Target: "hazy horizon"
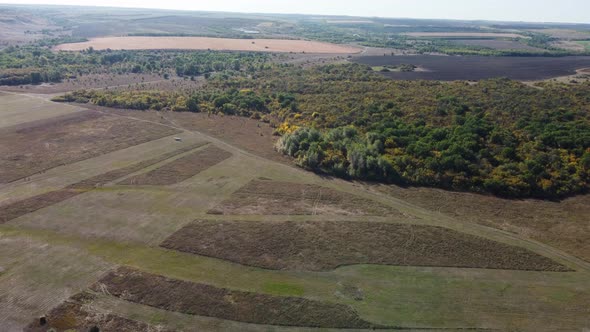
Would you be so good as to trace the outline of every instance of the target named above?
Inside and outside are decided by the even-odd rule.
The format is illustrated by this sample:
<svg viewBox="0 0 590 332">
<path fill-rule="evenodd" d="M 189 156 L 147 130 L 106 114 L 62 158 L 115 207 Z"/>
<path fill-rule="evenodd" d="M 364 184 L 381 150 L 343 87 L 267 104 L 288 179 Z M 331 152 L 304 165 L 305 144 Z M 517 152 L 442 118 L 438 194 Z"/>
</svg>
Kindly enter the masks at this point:
<svg viewBox="0 0 590 332">
<path fill-rule="evenodd" d="M 459 0 L 440 1 L 436 0 L 422 0 L 406 1 L 397 0 L 337 1 L 331 0 L 327 1 L 277 0 L 252 0 L 247 2 L 234 0 L 200 1 L 188 3 L 177 0 L 170 0 L 165 3 L 153 0 L 105 0 L 101 1 L 91 0 L 24 0 L 0 1 L 1 5 L 64 5 L 133 8 L 165 9 L 176 10 L 233 12 L 246 13 L 277 14 L 340 15 L 360 17 L 376 17 L 432 19 L 474 20 L 537 22 L 570 23 L 583 23 L 590 24 L 587 13 L 590 12 L 590 2 L 579 0 L 565 0 L 558 2 L 550 0 L 525 0 L 516 2 L 511 0 L 498 0 L 494 1 L 484 0 L 477 1 Z"/>
</svg>

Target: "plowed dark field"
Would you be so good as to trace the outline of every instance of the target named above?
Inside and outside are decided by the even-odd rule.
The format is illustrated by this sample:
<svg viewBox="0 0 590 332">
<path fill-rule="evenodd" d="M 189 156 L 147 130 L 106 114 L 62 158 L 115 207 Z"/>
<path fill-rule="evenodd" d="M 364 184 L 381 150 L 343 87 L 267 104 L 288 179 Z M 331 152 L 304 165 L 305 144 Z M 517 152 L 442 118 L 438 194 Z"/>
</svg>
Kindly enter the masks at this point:
<svg viewBox="0 0 590 332">
<path fill-rule="evenodd" d="M 373 56 L 357 57 L 353 61 L 372 66 L 377 66 L 411 64 L 425 69 L 427 71 L 403 72 L 391 72 L 383 73 L 387 78 L 402 80 L 439 80 L 443 81 L 464 80 L 480 80 L 501 77 L 505 77 L 516 80 L 539 80 L 576 74 L 576 69 L 590 67 L 590 57 L 494 57 L 472 56 L 444 56 L 421 55 L 417 56 Z"/>
<path fill-rule="evenodd" d="M 171 249 L 229 260 L 241 264 L 271 269 L 281 269 L 321 271 L 330 270 L 342 265 L 363 264 L 405 265 L 414 266 L 438 266 L 545 271 L 568 271 L 569 269 L 549 259 L 522 248 L 506 245 L 479 237 L 461 233 L 445 228 L 420 225 L 409 225 L 373 222 L 344 222 L 330 221 L 298 222 L 198 221 L 183 228 L 164 241 L 162 246 Z"/>
<path fill-rule="evenodd" d="M 129 301 L 158 308 L 187 314 L 198 315 L 259 324 L 310 327 L 343 328 L 371 328 L 376 326 L 361 319 L 353 309 L 345 305 L 317 301 L 296 297 L 283 297 L 224 289 L 208 285 L 173 279 L 146 273 L 122 266 L 116 271 L 111 272 L 91 288 L 95 291 L 106 292 L 113 296 Z"/>
</svg>

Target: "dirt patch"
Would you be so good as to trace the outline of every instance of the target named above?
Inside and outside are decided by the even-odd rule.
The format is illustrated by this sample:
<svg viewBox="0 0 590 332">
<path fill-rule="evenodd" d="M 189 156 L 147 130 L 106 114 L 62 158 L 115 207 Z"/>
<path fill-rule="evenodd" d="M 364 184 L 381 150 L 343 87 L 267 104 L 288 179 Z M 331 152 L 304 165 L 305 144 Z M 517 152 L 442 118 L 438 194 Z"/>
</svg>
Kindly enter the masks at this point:
<svg viewBox="0 0 590 332">
<path fill-rule="evenodd" d="M 106 183 L 111 182 L 147 167 L 178 155 L 192 150 L 206 143 L 198 143 L 162 155 L 151 159 L 134 164 L 130 166 L 118 169 L 86 179 L 62 189 L 35 196 L 8 204 L 0 207 L 0 224 L 2 224 L 27 214 L 66 200 L 73 197 L 89 191 Z"/>
<path fill-rule="evenodd" d="M 214 146 L 210 146 L 203 150 L 195 152 L 175 160 L 164 165 L 147 173 L 138 175 L 127 179 L 119 183 L 122 185 L 169 185 L 178 183 L 188 179 L 205 170 L 223 161 L 232 156 L 232 154 Z"/>
<path fill-rule="evenodd" d="M 222 214 L 271 215 L 313 215 L 317 214 L 332 215 L 358 215 L 403 216 L 400 212 L 393 208 L 377 202 L 322 186 L 287 182 L 263 180 L 259 179 L 252 181 L 234 193 L 231 197 L 209 212 L 211 214 Z"/>
<path fill-rule="evenodd" d="M 104 50 L 108 49 L 121 50 L 170 49 L 232 51 L 275 52 L 335 53 L 347 54 L 360 52 L 361 48 L 345 45 L 339 45 L 322 42 L 302 40 L 258 39 L 242 39 L 220 38 L 198 37 L 104 37 L 100 38 L 93 38 L 86 42 L 63 44 L 57 46 L 53 49 L 64 51 L 81 51 L 92 47 L 96 50 Z"/>
<path fill-rule="evenodd" d="M 590 195 L 577 196 L 558 202 L 535 200 L 510 200 L 489 196 L 467 193 L 451 192 L 437 189 L 425 188 L 402 188 L 395 186 L 378 185 L 372 188 L 427 209 L 438 211 L 463 221 L 469 221 L 503 230 L 553 246 L 590 262 L 590 217 Z"/>
<path fill-rule="evenodd" d="M 84 301 L 92 299 L 92 295 L 83 293 L 73 297 L 52 310 L 45 316 L 46 322 L 42 325 L 38 318 L 22 330 L 28 332 L 67 331 L 88 331 L 92 328 L 97 327 L 102 332 L 122 332 L 151 331 L 166 332 L 162 329 L 153 327 L 145 323 L 140 322 L 121 317 L 110 313 L 92 313 L 84 308 Z"/>
<path fill-rule="evenodd" d="M 432 266 L 542 271 L 570 271 L 567 267 L 522 248 L 507 245 L 441 227 L 373 222 L 344 222 L 330 221 L 296 222 L 199 221 L 186 226 L 165 240 L 161 246 L 166 248 L 224 259 L 245 265 L 274 269 L 325 271 L 346 265 L 369 264 L 412 266 Z"/>
<path fill-rule="evenodd" d="M 94 291 L 103 292 L 125 300 L 166 310 L 195 315 L 205 316 L 250 323 L 270 325 L 334 328 L 372 328 L 377 326 L 361 319 L 355 311 L 347 305 L 327 303 L 295 297 L 283 297 L 224 289 L 208 285 L 172 279 L 142 272 L 126 267 L 122 267 L 117 270 L 108 274 L 92 287 Z"/>
<path fill-rule="evenodd" d="M 133 146 L 178 133 L 178 130 L 156 124 L 117 117 L 90 111 L 82 111 L 76 113 L 7 128 L 0 129 L 0 139 L 3 143 L 0 147 L 0 183 L 9 183 L 58 166 L 69 164 Z"/>
</svg>

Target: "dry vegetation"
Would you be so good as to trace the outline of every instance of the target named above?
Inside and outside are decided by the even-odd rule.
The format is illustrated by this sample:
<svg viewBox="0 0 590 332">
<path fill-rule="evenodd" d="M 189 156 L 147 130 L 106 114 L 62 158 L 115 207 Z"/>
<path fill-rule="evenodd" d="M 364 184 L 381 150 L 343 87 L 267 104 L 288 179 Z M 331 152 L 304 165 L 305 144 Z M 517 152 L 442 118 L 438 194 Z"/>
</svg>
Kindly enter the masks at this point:
<svg viewBox="0 0 590 332">
<path fill-rule="evenodd" d="M 262 52 L 292 52 L 342 54 L 360 53 L 360 48 L 344 45 L 339 45 L 315 41 L 299 40 L 263 39 L 242 39 L 220 38 L 198 37 L 103 37 L 91 39 L 87 42 L 63 44 L 55 47 L 56 50 L 73 51 L 81 51 L 91 47 L 97 50 L 104 50 L 108 49 L 117 50 L 173 49 L 172 50 L 182 49 L 193 50 L 217 50 L 221 51 L 228 50 Z"/>
<path fill-rule="evenodd" d="M 90 288 L 95 291 L 106 293 L 125 300 L 158 308 L 187 314 L 221 318 L 229 320 L 259 324 L 310 327 L 343 328 L 371 328 L 376 326 L 361 319 L 354 310 L 346 305 L 327 303 L 295 297 L 282 297 L 246 292 L 229 290 L 208 285 L 173 279 L 142 272 L 130 268 L 122 267 L 105 276 L 97 283 Z"/>
<path fill-rule="evenodd" d="M 119 183 L 123 185 L 169 185 L 178 183 L 190 178 L 203 171 L 217 164 L 230 157 L 232 154 L 219 148 L 209 145 L 206 149 L 189 154 L 164 165 L 147 173 L 138 175 L 127 179 Z"/>
<path fill-rule="evenodd" d="M 0 131 L 0 141 L 4 142 L 0 148 L 0 183 L 8 183 L 56 167 L 87 159 L 178 133 L 179 131 L 165 126 L 106 115 L 90 111 L 83 111 L 73 114 L 29 123 L 25 125 L 5 128 Z"/>
<path fill-rule="evenodd" d="M 575 255 L 590 262 L 590 217 L 590 195 L 585 195 L 569 198 L 560 202 L 537 200 L 508 200 L 495 197 L 467 193 L 453 192 L 428 188 L 402 188 L 395 186 L 377 186 L 378 190 L 430 210 L 439 211 L 461 220 L 470 221 L 515 233 L 526 238 L 531 238 L 550 245 Z"/>
<path fill-rule="evenodd" d="M 113 181 L 152 165 L 194 149 L 202 145 L 202 143 L 188 146 L 136 164 L 104 173 L 71 185 L 63 189 L 49 192 L 11 203 L 0 207 L 0 224 L 10 221 L 19 217 L 66 200 L 73 197 L 89 191 L 99 186 Z"/>
<path fill-rule="evenodd" d="M 376 215 L 393 217 L 402 215 L 399 211 L 386 205 L 357 196 L 325 187 L 315 185 L 258 179 L 251 182 L 237 191 L 230 198 L 208 213 L 215 214 L 240 214 L 263 215 L 313 215 L 317 214 L 336 215 Z"/>
<path fill-rule="evenodd" d="M 84 308 L 84 302 L 92 300 L 93 295 L 86 293 L 82 293 L 74 296 L 65 302 L 53 309 L 45 316 L 45 322 L 42 323 L 40 318 L 36 320 L 23 329 L 24 332 L 38 332 L 61 331 L 91 331 L 89 330 L 96 327 L 103 332 L 133 332 L 137 331 L 158 332 L 163 332 L 168 331 L 163 329 L 154 327 L 144 323 L 135 321 L 115 315 L 111 313 L 104 313 L 90 312 Z"/>
<path fill-rule="evenodd" d="M 521 248 L 505 245 L 479 237 L 460 233 L 453 230 L 431 226 L 368 222 L 330 222 L 326 221 L 300 222 L 198 221 L 183 228 L 163 242 L 162 246 L 171 249 L 224 259 L 242 264 L 271 269 L 307 270 L 320 271 L 331 270 L 342 265 L 365 264 L 416 266 L 440 266 L 499 269 L 549 271 L 568 271 L 569 269 L 551 260 Z"/>
<path fill-rule="evenodd" d="M 138 90 L 147 89 L 170 90 L 185 85 L 189 85 L 188 82 L 195 83 L 197 82 L 188 81 L 178 78 L 165 79 L 161 76 L 153 74 L 139 74 L 127 73 L 123 75 L 115 74 L 94 74 L 80 75 L 75 78 L 68 78 L 58 83 L 45 83 L 37 85 L 3 86 L 1 90 L 22 93 L 29 93 L 48 94 L 63 93 L 80 89 L 106 89 L 115 88 L 119 90 L 125 90 L 129 89 Z M 161 89 L 167 87 L 169 89 Z"/>
<path fill-rule="evenodd" d="M 84 104 L 83 107 L 91 109 L 109 112 L 115 114 L 127 116 L 132 116 L 139 119 L 157 122 L 168 125 L 173 124 L 187 130 L 202 132 L 224 141 L 240 148 L 264 158 L 289 164 L 291 159 L 279 153 L 273 148 L 278 136 L 273 136 L 274 129 L 268 123 L 263 123 L 258 120 L 237 116 L 233 116 L 199 113 L 177 112 L 166 113 L 164 117 L 161 112 L 151 111 L 123 110 L 103 107 L 90 104 Z"/>
</svg>

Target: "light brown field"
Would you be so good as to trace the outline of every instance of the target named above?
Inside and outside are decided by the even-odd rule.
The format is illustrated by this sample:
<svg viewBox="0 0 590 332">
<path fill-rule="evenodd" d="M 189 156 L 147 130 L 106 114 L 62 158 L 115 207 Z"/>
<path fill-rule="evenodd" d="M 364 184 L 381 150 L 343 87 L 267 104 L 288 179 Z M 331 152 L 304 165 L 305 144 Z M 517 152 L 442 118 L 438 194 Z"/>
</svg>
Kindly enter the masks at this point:
<svg viewBox="0 0 590 332">
<path fill-rule="evenodd" d="M 478 33 L 456 32 L 411 32 L 407 33 L 403 33 L 403 35 L 414 37 L 432 37 L 436 38 L 457 37 L 474 37 L 505 38 L 527 38 L 521 35 L 512 33 Z"/>
<path fill-rule="evenodd" d="M 54 50 L 73 51 L 80 51 L 92 47 L 96 50 L 104 50 L 108 49 L 119 50 L 171 49 L 201 50 L 234 51 L 275 52 L 293 52 L 342 54 L 359 53 L 361 49 L 353 46 L 339 45 L 321 42 L 300 40 L 258 39 L 239 39 L 219 38 L 197 37 L 103 37 L 101 38 L 93 38 L 86 42 L 63 44 L 56 46 Z"/>
</svg>

